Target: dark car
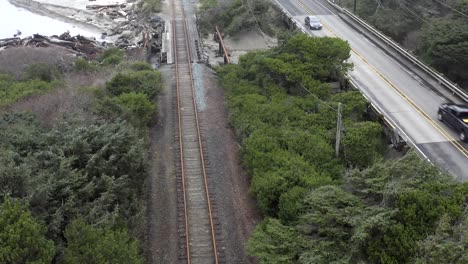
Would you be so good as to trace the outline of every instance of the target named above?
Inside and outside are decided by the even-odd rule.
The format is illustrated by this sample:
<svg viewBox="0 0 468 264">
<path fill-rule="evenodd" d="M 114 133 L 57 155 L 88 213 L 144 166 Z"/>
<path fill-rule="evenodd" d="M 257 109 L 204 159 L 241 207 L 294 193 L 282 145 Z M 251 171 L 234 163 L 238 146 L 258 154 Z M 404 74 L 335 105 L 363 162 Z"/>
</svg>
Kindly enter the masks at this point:
<svg viewBox="0 0 468 264">
<path fill-rule="evenodd" d="M 321 22 L 319 18 L 315 16 L 307 16 L 305 19 L 305 24 L 308 28 L 313 29 L 321 29 L 322 27 L 322 26 Z"/>
<path fill-rule="evenodd" d="M 439 107 L 438 114 L 438 119 L 446 123 L 455 129 L 459 134 L 460 140 L 468 142 L 468 106 L 456 104 L 443 104 Z"/>
</svg>

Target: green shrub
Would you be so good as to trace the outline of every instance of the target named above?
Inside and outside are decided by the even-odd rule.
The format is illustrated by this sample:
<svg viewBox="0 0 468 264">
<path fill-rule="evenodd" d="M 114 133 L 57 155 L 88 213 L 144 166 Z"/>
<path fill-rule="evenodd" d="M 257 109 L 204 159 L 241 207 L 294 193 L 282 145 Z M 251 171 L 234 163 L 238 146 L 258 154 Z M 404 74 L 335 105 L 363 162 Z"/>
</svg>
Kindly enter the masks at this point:
<svg viewBox="0 0 468 264">
<path fill-rule="evenodd" d="M 113 55 L 104 59 L 102 62 L 103 65 L 117 65 L 122 62 L 123 59 L 124 58 L 117 55 Z"/>
<path fill-rule="evenodd" d="M 141 62 L 136 62 L 130 65 L 130 69 L 134 70 L 135 71 L 152 71 L 153 69 L 150 64 L 146 62 L 143 62 L 139 61 Z"/>
<path fill-rule="evenodd" d="M 355 123 L 351 126 L 347 127 L 342 141 L 345 161 L 352 165 L 360 168 L 364 168 L 372 165 L 377 160 L 382 158 L 383 150 L 385 146 L 382 142 L 383 132 L 381 125 L 375 122 L 358 122 L 360 123 Z"/>
<path fill-rule="evenodd" d="M 145 154 L 145 147 L 136 129 L 123 121 L 109 122 L 86 120 L 92 124 L 83 125 L 77 120 L 69 118 L 52 129 L 45 129 L 30 136 L 28 131 L 24 131 L 18 135 L 18 129 L 13 129 L 17 126 L 30 121 L 26 116 L 24 121 L 17 117 L 13 122 L 11 118 L 7 124 L 0 124 L 0 129 L 10 142 L 6 147 L 18 152 L 22 149 L 29 150 L 23 157 L 18 155 L 13 158 L 19 169 L 25 167 L 20 172 L 27 172 L 24 187 L 26 196 L 21 197 L 31 204 L 33 212 L 37 214 L 39 218 L 46 220 L 48 225 L 48 238 L 52 239 L 58 244 L 62 243 L 63 231 L 70 221 L 79 215 L 85 218 L 89 223 L 112 224 L 120 217 L 125 219 L 129 227 L 135 227 L 141 203 L 139 199 L 143 194 L 143 186 L 146 175 Z M 30 142 L 39 146 L 32 148 L 19 147 Z M 20 138 L 25 136 L 27 140 Z"/>
<path fill-rule="evenodd" d="M 98 61 L 105 65 L 115 65 L 119 63 L 123 60 L 125 53 L 125 52 L 120 49 L 116 48 L 109 48 L 105 50 L 104 51 L 98 59 Z"/>
<path fill-rule="evenodd" d="M 97 70 L 97 66 L 96 63 L 92 62 L 89 62 L 89 61 L 82 58 L 78 58 L 80 59 L 75 60 L 74 65 L 75 70 L 84 72 L 88 72 Z"/>
<path fill-rule="evenodd" d="M 127 229 L 114 230 L 107 228 L 100 228 L 87 224 L 83 220 L 79 219 L 71 223 L 67 228 L 65 232 L 65 236 L 67 240 L 67 247 L 64 254 L 64 263 L 71 264 L 81 264 L 85 259 L 87 263 L 103 263 L 126 264 L 144 264 L 144 258 L 139 255 L 137 242 L 130 236 Z"/>
<path fill-rule="evenodd" d="M 58 75 L 57 71 L 54 66 L 51 66 L 47 64 L 43 63 L 35 63 L 37 64 L 32 64 L 27 67 L 25 71 L 24 78 L 26 80 L 32 80 L 36 79 L 41 80 L 46 82 L 50 82 L 58 77 Z"/>
<path fill-rule="evenodd" d="M 138 5 L 141 10 L 146 13 L 157 13 L 161 11 L 161 0 L 144 0 L 139 2 L 139 5 Z"/>
<path fill-rule="evenodd" d="M 151 102 L 147 95 L 142 93 L 124 93 L 116 97 L 111 100 L 121 107 L 122 107 L 127 116 L 128 121 L 138 126 L 143 126 L 148 124 L 151 120 L 153 116 L 157 109 L 155 104 Z"/>
<path fill-rule="evenodd" d="M 107 90 L 114 96 L 119 96 L 120 94 L 133 92 L 138 93 L 143 93 L 147 95 L 151 100 L 161 91 L 162 85 L 161 76 L 159 72 L 153 71 L 139 71 L 137 72 L 119 73 L 110 81 L 106 85 Z"/>
<path fill-rule="evenodd" d="M 45 91 L 51 90 L 57 84 L 47 82 L 42 80 L 36 79 L 25 81 L 20 81 L 18 82 L 4 78 L 2 79 L 0 76 L 0 105 L 7 105 L 15 102 L 22 98 L 32 95 L 41 93 Z"/>
<path fill-rule="evenodd" d="M 21 202 L 17 200 L 11 200 L 8 198 L 2 203 L 0 203 L 0 263 L 51 263 L 55 253 L 54 242 L 45 238 L 45 227 L 37 222 L 33 217 L 27 207 Z"/>
<path fill-rule="evenodd" d="M 296 220 L 301 213 L 303 206 L 303 199 L 307 193 L 307 189 L 299 186 L 294 186 L 296 187 L 291 188 L 288 192 L 284 193 L 280 196 L 279 205 L 279 213 L 278 215 L 281 220 L 291 222 Z"/>
<path fill-rule="evenodd" d="M 266 34 L 272 35 L 280 29 L 284 27 L 282 24 L 281 19 L 278 19 L 279 13 L 272 6 L 271 1 L 265 0 L 258 0 L 246 2 L 242 0 L 225 1 L 211 0 L 200 0 L 200 9 L 199 22 L 203 33 L 211 33 L 215 24 L 221 27 L 224 33 L 231 35 L 236 34 L 243 30 L 258 29 L 258 26 Z"/>
</svg>

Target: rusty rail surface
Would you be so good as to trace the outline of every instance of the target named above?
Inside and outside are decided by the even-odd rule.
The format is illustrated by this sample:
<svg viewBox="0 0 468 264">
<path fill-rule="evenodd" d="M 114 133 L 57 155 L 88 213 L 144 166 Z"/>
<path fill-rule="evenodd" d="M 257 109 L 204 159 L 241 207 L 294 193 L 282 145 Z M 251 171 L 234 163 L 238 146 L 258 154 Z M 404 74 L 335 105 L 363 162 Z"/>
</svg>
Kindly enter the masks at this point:
<svg viewBox="0 0 468 264">
<path fill-rule="evenodd" d="M 192 66 L 186 17 L 183 7 L 183 0 L 172 0 L 173 13 L 172 20 L 173 47 L 175 67 L 176 91 L 176 101 L 178 124 L 178 133 L 180 165 L 180 170 L 179 174 L 181 185 L 178 191 L 181 197 L 178 206 L 180 210 L 179 217 L 179 223 L 180 249 L 179 260 L 184 260 L 188 263 L 219 263 L 216 240 L 216 236 L 206 170 L 197 108 L 195 97 L 195 89 L 193 81 Z"/>
</svg>

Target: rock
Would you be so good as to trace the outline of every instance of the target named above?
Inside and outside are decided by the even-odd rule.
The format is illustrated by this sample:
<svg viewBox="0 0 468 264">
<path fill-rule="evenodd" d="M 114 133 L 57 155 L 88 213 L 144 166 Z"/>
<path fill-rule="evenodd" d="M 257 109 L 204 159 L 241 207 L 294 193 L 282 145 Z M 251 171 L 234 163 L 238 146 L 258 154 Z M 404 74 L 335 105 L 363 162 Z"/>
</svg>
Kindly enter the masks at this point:
<svg viewBox="0 0 468 264">
<path fill-rule="evenodd" d="M 129 38 L 133 37 L 133 32 L 130 30 L 126 30 L 122 32 L 120 37 L 118 38 Z"/>
</svg>

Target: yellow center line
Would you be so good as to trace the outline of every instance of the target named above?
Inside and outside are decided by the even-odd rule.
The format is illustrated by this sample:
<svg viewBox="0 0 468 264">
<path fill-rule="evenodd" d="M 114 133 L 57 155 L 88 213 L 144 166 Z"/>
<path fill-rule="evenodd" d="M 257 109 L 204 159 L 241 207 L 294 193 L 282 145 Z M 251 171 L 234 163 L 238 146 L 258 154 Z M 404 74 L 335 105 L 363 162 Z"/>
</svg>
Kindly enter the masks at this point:
<svg viewBox="0 0 468 264">
<path fill-rule="evenodd" d="M 351 47 L 351 49 L 355 54 L 359 58 L 367 65 L 368 65 L 370 69 L 386 83 L 391 87 L 409 104 L 425 119 L 438 131 L 468 159 L 468 151 L 444 129 L 438 124 L 423 110 L 407 96 L 394 84 L 373 66 L 356 50 Z M 300 0 L 295 0 L 299 5 L 305 9 L 308 14 L 317 15 L 310 9 Z M 339 38 L 339 35 L 334 31 L 326 24 L 322 21 L 323 26 L 331 33 L 336 37 Z"/>
</svg>

